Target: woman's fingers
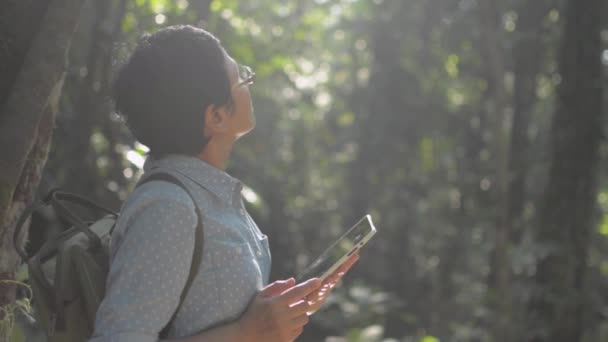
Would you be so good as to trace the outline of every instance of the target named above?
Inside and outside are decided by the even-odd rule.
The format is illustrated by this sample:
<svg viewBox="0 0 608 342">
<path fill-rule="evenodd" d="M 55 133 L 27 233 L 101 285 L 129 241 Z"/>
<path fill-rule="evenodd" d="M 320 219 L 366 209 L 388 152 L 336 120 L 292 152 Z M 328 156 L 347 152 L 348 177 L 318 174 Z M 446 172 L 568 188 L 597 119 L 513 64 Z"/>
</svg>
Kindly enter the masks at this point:
<svg viewBox="0 0 608 342">
<path fill-rule="evenodd" d="M 339 267 L 335 273 L 339 274 L 342 273 L 342 274 L 347 272 L 358 260 L 359 259 L 359 255 L 360 254 L 356 253 L 354 255 L 349 258 L 346 262 Z"/>
<path fill-rule="evenodd" d="M 290 317 L 286 323 L 286 327 L 288 332 L 288 340 L 293 341 L 302 334 L 304 326 L 309 323 L 309 318 L 307 312 L 310 306 L 306 301 L 303 300 L 295 304 L 290 307 L 288 313 L 284 314 L 288 317 Z"/>
<path fill-rule="evenodd" d="M 325 286 L 318 291 L 311 294 L 306 298 L 310 305 L 310 302 L 315 303 L 319 301 L 323 301 L 329 294 L 331 292 L 331 288 L 328 287 L 330 286 Z"/>
<path fill-rule="evenodd" d="M 310 306 L 307 300 L 301 300 L 296 303 L 292 304 L 286 312 L 285 314 L 288 318 L 292 318 L 297 317 L 304 314 L 308 311 Z"/>
<path fill-rule="evenodd" d="M 311 315 L 317 311 L 324 303 L 328 296 L 336 285 L 341 279 L 348 270 L 354 265 L 359 258 L 358 252 L 352 256 L 334 272 L 328 277 L 324 281 L 320 288 L 316 291 L 308 295 L 306 299 L 309 305 L 309 308 L 307 312 L 308 315 Z"/>
<path fill-rule="evenodd" d="M 314 291 L 321 287 L 321 282 L 318 278 L 314 278 L 300 284 L 294 286 L 283 292 L 280 296 L 276 297 L 279 302 L 283 304 L 291 305 L 291 304 L 299 301 L 307 296 Z"/>
<path fill-rule="evenodd" d="M 260 293 L 262 297 L 268 298 L 280 295 L 281 293 L 295 285 L 295 281 L 294 277 L 289 279 L 276 281 L 268 285 L 262 289 Z"/>
<path fill-rule="evenodd" d="M 310 309 L 310 305 L 306 299 L 311 293 L 318 292 L 321 286 L 321 281 L 315 278 L 297 285 L 293 279 L 278 281 L 269 285 L 259 292 L 254 299 L 243 316 L 239 319 L 239 323 L 247 333 L 252 336 L 264 337 L 263 341 L 294 341 L 302 332 L 304 327 L 308 322 L 308 317 L 307 313 Z"/>
<path fill-rule="evenodd" d="M 295 318 L 294 317 L 291 321 L 292 326 L 295 327 L 302 327 L 309 323 L 309 317 L 307 316 L 305 312 L 303 315 L 300 315 Z"/>
<path fill-rule="evenodd" d="M 323 286 L 328 285 L 333 288 L 335 285 L 353 265 L 357 262 L 359 258 L 358 252 L 352 256 L 329 276 L 323 281 Z"/>
<path fill-rule="evenodd" d="M 302 334 L 303 330 L 303 327 L 301 327 L 293 330 L 289 333 L 288 340 L 291 341 L 295 341 L 297 337 L 298 337 Z"/>
</svg>

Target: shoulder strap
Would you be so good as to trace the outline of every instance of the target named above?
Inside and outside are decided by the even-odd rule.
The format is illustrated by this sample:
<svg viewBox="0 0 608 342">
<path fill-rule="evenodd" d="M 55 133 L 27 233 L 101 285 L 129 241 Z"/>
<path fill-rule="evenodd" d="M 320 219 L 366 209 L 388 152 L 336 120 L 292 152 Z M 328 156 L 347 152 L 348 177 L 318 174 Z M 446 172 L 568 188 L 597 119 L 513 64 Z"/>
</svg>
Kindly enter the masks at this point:
<svg viewBox="0 0 608 342">
<path fill-rule="evenodd" d="M 193 255 L 188 277 L 185 285 L 181 293 L 179 303 L 170 320 L 160 333 L 159 337 L 166 337 L 169 329 L 176 317 L 177 313 L 183 302 L 199 270 L 202 258 L 203 235 L 202 218 L 201 213 L 191 192 L 177 177 L 165 172 L 156 172 L 151 175 L 146 177 L 136 185 L 139 186 L 150 181 L 156 180 L 160 180 L 169 182 L 179 186 L 184 190 L 185 190 L 194 203 L 195 209 L 197 216 L 197 226 L 195 232 L 195 239 Z"/>
</svg>

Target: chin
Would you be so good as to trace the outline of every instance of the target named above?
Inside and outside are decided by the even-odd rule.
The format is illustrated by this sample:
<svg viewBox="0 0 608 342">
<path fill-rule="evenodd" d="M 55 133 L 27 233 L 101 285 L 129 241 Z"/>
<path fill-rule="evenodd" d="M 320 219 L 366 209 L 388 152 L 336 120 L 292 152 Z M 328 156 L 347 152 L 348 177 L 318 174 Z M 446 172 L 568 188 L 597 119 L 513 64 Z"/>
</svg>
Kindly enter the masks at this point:
<svg viewBox="0 0 608 342">
<path fill-rule="evenodd" d="M 253 130 L 256 126 L 256 117 L 252 111 L 250 114 L 250 127 L 249 131 Z"/>
<path fill-rule="evenodd" d="M 246 134 L 252 131 L 256 126 L 256 121 L 255 117 L 252 116 L 248 129 L 243 133 Z"/>
<path fill-rule="evenodd" d="M 255 126 L 256 125 L 252 125 L 250 128 L 244 131 L 237 134 L 236 137 L 238 139 L 246 135 L 250 132 L 252 131 Z"/>
</svg>

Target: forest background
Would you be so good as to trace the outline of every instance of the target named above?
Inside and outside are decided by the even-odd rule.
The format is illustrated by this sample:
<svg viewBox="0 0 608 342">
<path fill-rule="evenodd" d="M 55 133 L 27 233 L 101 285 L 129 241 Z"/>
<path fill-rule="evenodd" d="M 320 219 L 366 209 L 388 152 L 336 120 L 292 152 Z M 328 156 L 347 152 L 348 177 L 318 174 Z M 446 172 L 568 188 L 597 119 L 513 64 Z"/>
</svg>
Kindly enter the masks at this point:
<svg viewBox="0 0 608 342">
<path fill-rule="evenodd" d="M 608 341 L 608 148 L 604 118 L 608 110 L 608 5 L 603 0 L 439 0 L 417 1 L 377 0 L 249 0 L 6 0 L 0 6 L 0 280 L 22 279 L 26 273 L 12 247 L 12 230 L 25 206 L 55 187 L 82 194 L 117 210 L 141 173 L 146 148 L 135 141 L 113 109 L 111 87 L 113 77 L 142 34 L 173 24 L 192 24 L 215 33 L 235 60 L 254 69 L 258 78 L 251 88 L 257 121 L 256 130 L 237 144 L 228 171 L 247 184 L 243 194 L 253 218 L 270 239 L 273 260 L 271 280 L 293 276 L 336 236 L 365 213 L 372 214 L 379 232 L 361 254 L 361 260 L 307 327 L 300 341 L 388 341 L 429 342 L 462 341 L 597 342 Z M 33 250 L 46 235 L 62 228 L 52 211 L 34 215 L 28 235 L 19 240 Z M 0 283 L 0 304 L 7 309 L 26 292 L 12 282 Z M 15 342 L 36 334 L 36 328 L 19 319 L 11 333 Z"/>
</svg>

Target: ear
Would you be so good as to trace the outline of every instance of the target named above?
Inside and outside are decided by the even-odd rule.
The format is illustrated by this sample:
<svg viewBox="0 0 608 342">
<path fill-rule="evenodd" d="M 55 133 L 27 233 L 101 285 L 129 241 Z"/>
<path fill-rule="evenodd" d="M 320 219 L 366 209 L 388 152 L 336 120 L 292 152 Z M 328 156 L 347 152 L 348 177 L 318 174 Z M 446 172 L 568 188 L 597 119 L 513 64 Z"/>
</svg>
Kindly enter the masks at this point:
<svg viewBox="0 0 608 342">
<path fill-rule="evenodd" d="M 224 106 L 209 105 L 206 109 L 204 115 L 204 130 L 205 136 L 210 137 L 215 135 L 224 133 L 228 129 L 227 116 L 227 112 Z"/>
</svg>

